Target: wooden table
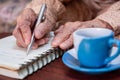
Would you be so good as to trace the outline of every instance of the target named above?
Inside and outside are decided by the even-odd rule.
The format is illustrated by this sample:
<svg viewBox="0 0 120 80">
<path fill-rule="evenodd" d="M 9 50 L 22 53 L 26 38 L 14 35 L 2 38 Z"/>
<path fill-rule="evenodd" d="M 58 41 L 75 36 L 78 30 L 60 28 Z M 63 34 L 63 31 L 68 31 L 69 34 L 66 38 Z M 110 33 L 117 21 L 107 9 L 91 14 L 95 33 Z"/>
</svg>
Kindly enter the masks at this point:
<svg viewBox="0 0 120 80">
<path fill-rule="evenodd" d="M 120 70 L 118 70 L 111 72 L 103 74 L 97 75 L 83 74 L 85 73 L 75 71 L 65 66 L 62 61 L 60 57 L 59 59 L 57 59 L 54 61 L 50 63 L 41 69 L 31 75 L 30 75 L 23 80 L 120 80 Z M 17 79 L 7 78 L 9 77 L 0 76 L 0 80 L 15 80 Z M 4 34 L 0 34 L 0 38 L 2 38 L 6 36 L 10 35 L 12 34 L 2 33 Z"/>
</svg>

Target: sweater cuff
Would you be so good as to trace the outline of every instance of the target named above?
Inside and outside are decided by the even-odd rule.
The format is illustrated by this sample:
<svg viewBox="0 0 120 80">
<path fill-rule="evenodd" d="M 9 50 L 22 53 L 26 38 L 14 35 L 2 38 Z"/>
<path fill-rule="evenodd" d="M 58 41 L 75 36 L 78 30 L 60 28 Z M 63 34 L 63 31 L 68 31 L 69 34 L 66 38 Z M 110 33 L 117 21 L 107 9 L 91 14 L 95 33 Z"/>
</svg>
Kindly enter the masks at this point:
<svg viewBox="0 0 120 80">
<path fill-rule="evenodd" d="M 119 25 L 120 27 L 120 11 L 108 11 L 103 14 L 98 16 L 97 19 L 103 20 L 104 21 L 111 25 L 114 30 L 116 31 L 118 28 Z"/>
<path fill-rule="evenodd" d="M 103 20 L 104 21 L 108 23 L 113 29 L 115 33 L 115 34 L 119 34 L 120 32 L 120 4 L 119 6 L 120 1 L 114 4 L 105 12 L 97 17 L 97 19 Z"/>
<path fill-rule="evenodd" d="M 30 3 L 25 7 L 28 8 L 32 8 L 35 12 L 37 15 L 39 12 L 40 8 L 42 4 L 42 3 L 46 3 L 47 7 L 46 11 L 45 16 L 46 19 L 48 24 L 53 25 L 55 24 L 58 19 L 58 15 L 59 16 L 64 13 L 65 9 L 65 8 L 61 1 L 57 0 L 32 0 L 31 3 Z"/>
</svg>

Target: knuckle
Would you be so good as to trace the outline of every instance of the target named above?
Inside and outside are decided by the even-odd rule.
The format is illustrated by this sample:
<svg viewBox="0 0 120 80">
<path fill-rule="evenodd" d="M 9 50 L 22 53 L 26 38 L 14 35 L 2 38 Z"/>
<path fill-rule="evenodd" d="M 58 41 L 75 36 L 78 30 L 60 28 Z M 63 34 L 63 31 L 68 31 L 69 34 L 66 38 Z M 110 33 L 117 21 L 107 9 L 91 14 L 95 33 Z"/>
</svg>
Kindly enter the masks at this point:
<svg viewBox="0 0 120 80">
<path fill-rule="evenodd" d="M 40 33 L 42 36 L 45 36 L 46 33 L 47 35 L 47 31 L 41 30 Z"/>
<path fill-rule="evenodd" d="M 21 29 L 25 28 L 24 27 L 24 25 L 22 24 L 18 24 L 18 27 Z"/>
<path fill-rule="evenodd" d="M 27 20 L 26 19 L 23 23 L 23 25 L 31 26 L 31 21 Z"/>
<path fill-rule="evenodd" d="M 31 21 L 30 21 L 26 19 L 21 19 L 23 20 L 19 20 L 17 23 L 18 27 L 20 27 L 24 25 L 31 26 Z"/>
<path fill-rule="evenodd" d="M 35 20 L 36 19 L 36 15 L 34 11 L 33 10 L 29 8 L 30 9 L 25 9 L 22 14 L 22 16 L 31 21 Z"/>
<path fill-rule="evenodd" d="M 41 23 L 38 28 L 39 31 L 43 34 L 49 32 L 51 29 L 48 25 L 44 24 L 41 25 Z"/>
</svg>

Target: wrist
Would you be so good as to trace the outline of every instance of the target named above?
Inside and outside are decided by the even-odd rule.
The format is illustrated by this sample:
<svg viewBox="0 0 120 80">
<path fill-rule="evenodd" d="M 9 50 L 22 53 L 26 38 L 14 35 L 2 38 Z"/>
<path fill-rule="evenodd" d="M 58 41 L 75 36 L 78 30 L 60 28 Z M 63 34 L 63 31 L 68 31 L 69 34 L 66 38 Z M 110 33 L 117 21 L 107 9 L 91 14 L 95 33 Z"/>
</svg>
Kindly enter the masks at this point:
<svg viewBox="0 0 120 80">
<path fill-rule="evenodd" d="M 99 19 L 94 19 L 97 20 L 99 23 L 100 21 L 100 25 L 101 23 L 105 29 L 106 28 L 113 30 L 112 26 L 108 23 L 103 20 Z"/>
</svg>

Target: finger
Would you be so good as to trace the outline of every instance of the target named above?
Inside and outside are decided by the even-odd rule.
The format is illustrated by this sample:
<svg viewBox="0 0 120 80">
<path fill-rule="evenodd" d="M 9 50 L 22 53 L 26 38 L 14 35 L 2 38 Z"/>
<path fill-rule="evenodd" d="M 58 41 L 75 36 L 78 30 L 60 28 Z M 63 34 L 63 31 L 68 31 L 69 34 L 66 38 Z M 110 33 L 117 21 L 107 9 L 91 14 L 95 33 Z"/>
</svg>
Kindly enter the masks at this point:
<svg viewBox="0 0 120 80">
<path fill-rule="evenodd" d="M 24 21 L 26 21 L 30 22 L 31 28 L 33 26 L 35 21 L 37 17 L 36 13 L 30 8 L 26 8 L 28 9 L 24 9 L 20 16 L 18 16 L 17 21 L 17 23 L 21 23 L 21 24 L 26 22 Z"/>
<path fill-rule="evenodd" d="M 32 9 L 28 8 L 29 9 L 24 9 L 20 16 L 17 18 L 17 24 L 20 30 L 24 40 L 27 46 L 30 42 L 31 36 L 31 29 L 36 19 L 36 15 L 34 11 Z"/>
<path fill-rule="evenodd" d="M 28 45 L 30 43 L 31 37 L 31 31 L 30 27 L 31 23 L 27 21 L 25 21 L 25 23 L 21 25 L 19 25 L 19 27 L 21 31 L 22 35 L 26 45 Z"/>
<path fill-rule="evenodd" d="M 39 40 L 38 40 L 35 42 L 34 43 L 32 47 L 32 49 L 36 49 L 40 46 L 46 44 L 49 40 L 49 38 L 44 38 Z"/>
<path fill-rule="evenodd" d="M 17 40 L 16 43 L 19 47 L 23 47 Z"/>
<path fill-rule="evenodd" d="M 55 34 L 59 33 L 62 29 L 63 31 L 64 25 L 60 26 L 54 33 Z"/>
<path fill-rule="evenodd" d="M 69 22 L 65 24 L 63 29 L 60 30 L 55 37 L 52 42 L 52 46 L 54 47 L 58 47 L 58 45 L 59 45 L 70 37 L 71 34 L 78 28 L 80 28 L 78 27 L 82 24 L 79 22 Z"/>
<path fill-rule="evenodd" d="M 32 46 L 32 49 L 37 49 L 38 47 L 38 45 L 35 41 Z"/>
<path fill-rule="evenodd" d="M 71 33 L 70 32 L 66 32 L 66 30 L 63 30 L 57 34 L 54 38 L 52 42 L 52 46 L 54 47 L 58 47 L 62 42 L 69 38 L 69 37 Z"/>
<path fill-rule="evenodd" d="M 52 29 L 50 24 L 47 24 L 47 22 L 43 22 L 45 23 L 41 23 L 36 27 L 34 33 L 35 31 L 35 36 L 38 40 L 39 39 L 43 37 L 48 33 L 52 30 L 50 29 Z"/>
<path fill-rule="evenodd" d="M 16 30 L 13 31 L 13 35 L 14 35 L 17 41 L 18 43 L 19 41 L 19 44 L 23 47 L 27 47 L 27 45 L 26 45 L 21 32 L 18 27 L 14 29 Z"/>
<path fill-rule="evenodd" d="M 69 38 L 59 45 L 60 48 L 64 50 L 66 50 L 72 47 L 73 45 L 73 37 L 72 34 Z"/>
<path fill-rule="evenodd" d="M 46 37 L 44 38 L 43 38 L 39 40 L 36 41 L 36 42 L 39 46 L 42 45 L 46 44 L 49 40 L 49 39 L 50 38 Z"/>
</svg>

